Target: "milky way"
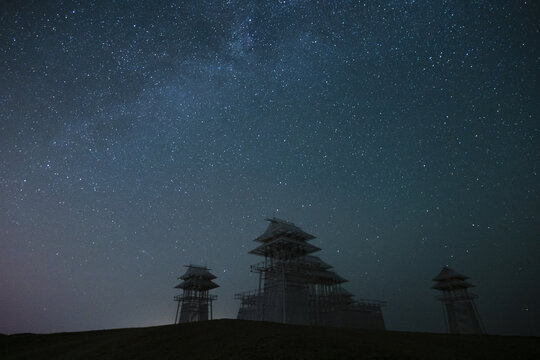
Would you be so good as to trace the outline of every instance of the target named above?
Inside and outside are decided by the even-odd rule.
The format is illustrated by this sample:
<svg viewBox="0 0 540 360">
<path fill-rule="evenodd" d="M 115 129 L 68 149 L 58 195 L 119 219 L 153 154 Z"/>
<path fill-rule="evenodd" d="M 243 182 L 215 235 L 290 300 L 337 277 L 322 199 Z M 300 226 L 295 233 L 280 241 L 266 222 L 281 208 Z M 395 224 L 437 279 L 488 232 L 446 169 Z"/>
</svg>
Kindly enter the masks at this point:
<svg viewBox="0 0 540 360">
<path fill-rule="evenodd" d="M 469 276 L 479 297 L 477 304 L 489 333 L 540 335 L 540 292 L 535 285 L 540 277 L 539 167 L 540 163 L 538 4 L 533 1 L 371 1 L 212 1 L 166 2 L 97 1 L 2 2 L 0 20 L 0 332 L 48 332 L 166 324 L 174 321 L 176 279 L 189 263 L 207 265 L 218 277 L 216 317 L 235 317 L 239 305 L 232 294 L 256 286 L 255 274 L 250 274 L 252 240 L 266 229 L 264 218 L 273 215 L 292 221 L 317 237 L 313 243 L 323 249 L 320 256 L 350 282 L 344 286 L 358 297 L 386 300 L 385 315 L 388 329 L 418 331 L 445 331 L 442 313 L 430 281 L 445 264 Z"/>
</svg>

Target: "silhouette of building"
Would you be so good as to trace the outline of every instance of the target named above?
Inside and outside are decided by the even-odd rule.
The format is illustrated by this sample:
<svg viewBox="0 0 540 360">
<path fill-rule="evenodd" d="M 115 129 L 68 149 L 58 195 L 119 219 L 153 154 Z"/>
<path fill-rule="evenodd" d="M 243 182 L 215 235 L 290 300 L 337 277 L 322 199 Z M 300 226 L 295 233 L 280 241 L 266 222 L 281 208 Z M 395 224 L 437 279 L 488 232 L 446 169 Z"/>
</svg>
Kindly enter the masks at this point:
<svg viewBox="0 0 540 360">
<path fill-rule="evenodd" d="M 431 288 L 441 291 L 442 295 L 436 297 L 441 301 L 445 315 L 445 324 L 448 332 L 454 334 L 484 334 L 485 330 L 475 304 L 474 299 L 478 296 L 468 292 L 468 288 L 475 286 L 464 280 L 470 278 L 457 272 L 448 267 L 443 267 L 439 274 L 432 280 L 437 283 Z"/>
<path fill-rule="evenodd" d="M 217 299 L 217 296 L 208 294 L 210 290 L 219 287 L 212 280 L 217 278 L 204 266 L 188 265 L 185 274 L 179 277 L 183 281 L 174 288 L 182 289 L 182 294 L 174 297 L 174 301 L 177 301 L 178 303 L 175 319 L 175 324 L 181 323 L 201 321 L 212 319 L 212 302 Z"/>
<path fill-rule="evenodd" d="M 251 266 L 251 271 L 259 275 L 258 289 L 234 295 L 241 303 L 237 319 L 258 320 L 291 324 L 320 325 L 374 329 L 385 329 L 381 308 L 385 302 L 370 300 L 354 300 L 353 295 L 343 288 L 342 284 L 347 281 L 332 270 L 332 267 L 313 254 L 321 249 L 308 242 L 316 237 L 305 232 L 292 223 L 274 217 L 267 220 L 271 222 L 265 232 L 254 240 L 260 244 L 249 253 L 260 256 L 265 260 Z"/>
</svg>

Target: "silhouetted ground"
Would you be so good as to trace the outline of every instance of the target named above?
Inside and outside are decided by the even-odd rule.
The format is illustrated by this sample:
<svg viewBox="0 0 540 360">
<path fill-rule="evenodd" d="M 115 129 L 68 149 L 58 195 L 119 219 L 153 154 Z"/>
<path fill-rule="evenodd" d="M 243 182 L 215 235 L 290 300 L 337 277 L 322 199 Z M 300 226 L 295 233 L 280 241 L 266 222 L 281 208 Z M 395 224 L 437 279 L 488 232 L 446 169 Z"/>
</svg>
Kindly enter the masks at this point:
<svg viewBox="0 0 540 360">
<path fill-rule="evenodd" d="M 284 325 L 272 323 L 231 320 L 216 320 L 205 322 L 154 327 L 40 335 L 32 334 L 0 335 L 0 358 L 5 360 L 12 359 L 431 359 L 540 359 L 540 338 L 485 335 L 462 336 L 441 334 L 367 331 L 318 327 Z"/>
</svg>

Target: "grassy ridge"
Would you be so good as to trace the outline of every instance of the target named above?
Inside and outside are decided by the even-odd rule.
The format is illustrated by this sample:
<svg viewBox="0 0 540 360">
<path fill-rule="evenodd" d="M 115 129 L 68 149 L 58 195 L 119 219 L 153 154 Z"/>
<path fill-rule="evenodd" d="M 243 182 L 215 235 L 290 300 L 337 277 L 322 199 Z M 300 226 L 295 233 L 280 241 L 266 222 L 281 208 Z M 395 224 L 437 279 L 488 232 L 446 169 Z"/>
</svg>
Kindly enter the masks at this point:
<svg viewBox="0 0 540 360">
<path fill-rule="evenodd" d="M 40 335 L 24 334 L 0 336 L 0 358 L 5 360 L 12 359 L 540 359 L 540 337 L 517 337 L 486 335 L 479 336 L 475 335 L 466 336 L 422 333 L 363 331 L 358 330 L 286 325 L 271 323 L 234 320 L 216 320 L 198 323 L 152 327 Z"/>
</svg>

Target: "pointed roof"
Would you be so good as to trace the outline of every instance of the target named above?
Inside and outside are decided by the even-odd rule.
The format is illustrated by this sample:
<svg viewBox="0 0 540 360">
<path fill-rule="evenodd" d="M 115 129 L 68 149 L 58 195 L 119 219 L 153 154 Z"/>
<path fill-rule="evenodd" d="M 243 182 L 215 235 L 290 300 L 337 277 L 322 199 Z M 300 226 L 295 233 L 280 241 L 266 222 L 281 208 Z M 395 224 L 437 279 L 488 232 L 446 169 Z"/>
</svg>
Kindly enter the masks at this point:
<svg viewBox="0 0 540 360">
<path fill-rule="evenodd" d="M 287 237 L 279 237 L 265 242 L 249 252 L 251 254 L 281 258 L 297 257 L 318 251 L 322 249 L 303 241 Z"/>
<path fill-rule="evenodd" d="M 270 222 L 265 232 L 254 240 L 260 242 L 266 242 L 281 236 L 297 239 L 297 240 L 308 241 L 316 237 L 302 230 L 297 226 L 293 223 L 275 217 L 264 219 Z"/>
<path fill-rule="evenodd" d="M 466 289 L 475 286 L 464 280 L 469 279 L 468 276 L 461 274 L 446 266 L 445 266 L 436 277 L 432 280 L 438 282 L 431 288 L 438 290 L 444 291 L 445 290 Z"/>
<path fill-rule="evenodd" d="M 189 279 L 184 281 L 176 286 L 174 287 L 177 288 L 183 289 L 202 290 L 208 290 L 213 289 L 218 287 L 220 286 L 210 280 L 204 279 L 197 279 L 191 278 Z"/>
<path fill-rule="evenodd" d="M 216 276 L 210 273 L 208 268 L 206 266 L 194 265 L 191 264 L 186 266 L 188 269 L 183 275 L 178 278 L 184 280 L 174 288 L 184 289 L 199 290 L 203 291 L 213 289 L 220 286 L 210 280 L 216 279 Z"/>
<path fill-rule="evenodd" d="M 461 274 L 446 266 L 445 266 L 436 277 L 433 278 L 433 281 L 443 281 L 447 280 L 456 279 L 464 280 L 469 279 L 469 277 Z"/>
<path fill-rule="evenodd" d="M 434 289 L 441 290 L 464 289 L 465 289 L 476 286 L 462 280 L 457 279 L 455 280 L 439 282 L 433 286 L 431 287 Z"/>
<path fill-rule="evenodd" d="M 216 279 L 216 276 L 210 273 L 208 268 L 206 266 L 194 265 L 190 264 L 185 266 L 188 268 L 186 272 L 181 276 L 177 279 L 181 279 L 186 280 L 193 277 L 210 280 L 215 279 Z"/>
</svg>

